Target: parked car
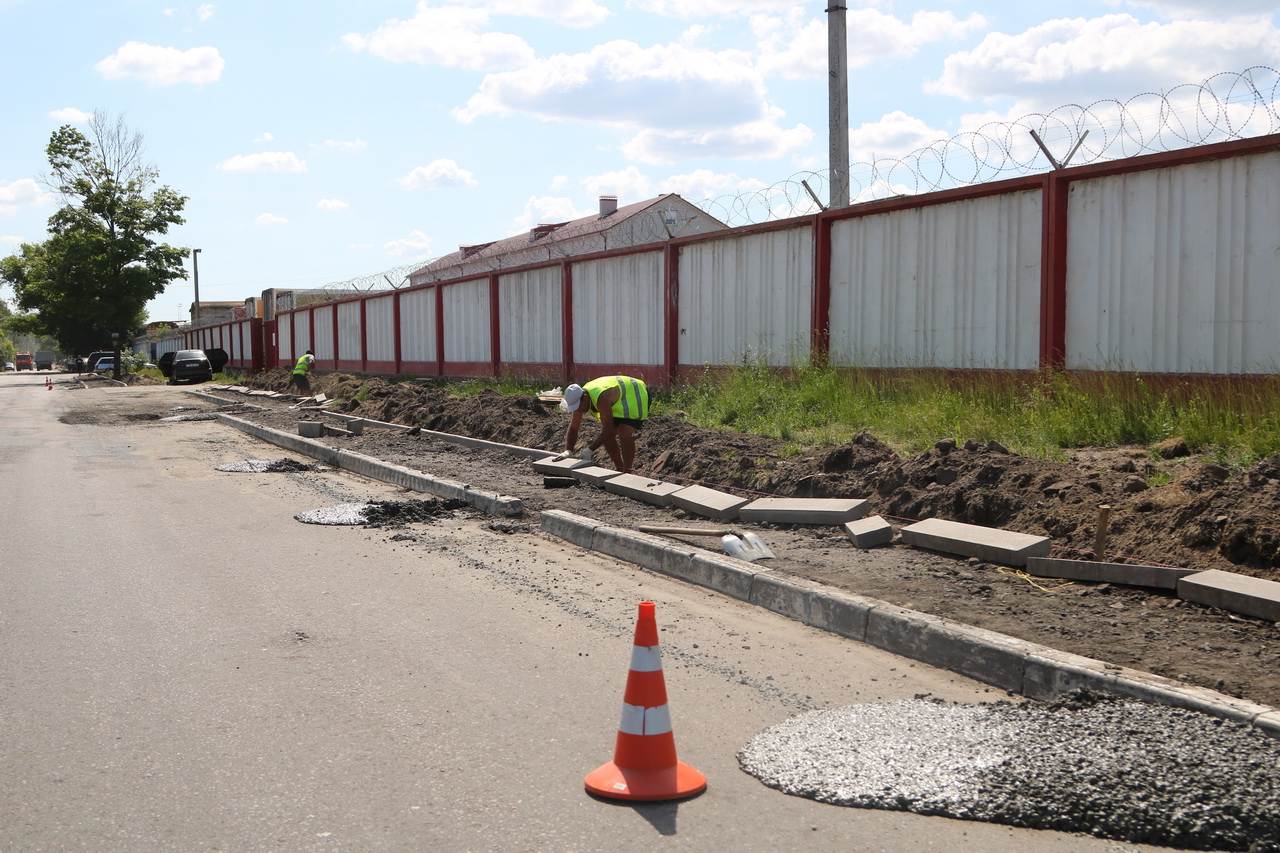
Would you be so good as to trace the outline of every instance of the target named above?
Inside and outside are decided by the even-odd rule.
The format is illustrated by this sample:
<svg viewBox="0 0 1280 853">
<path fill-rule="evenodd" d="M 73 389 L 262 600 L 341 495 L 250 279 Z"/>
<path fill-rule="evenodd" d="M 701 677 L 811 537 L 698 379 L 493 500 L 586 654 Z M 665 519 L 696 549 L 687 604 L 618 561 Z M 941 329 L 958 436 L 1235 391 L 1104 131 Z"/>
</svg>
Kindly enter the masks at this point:
<svg viewBox="0 0 1280 853">
<path fill-rule="evenodd" d="M 37 370 L 52 370 L 56 359 L 56 354 L 54 351 L 45 350 L 41 351 L 36 351 L 34 358 Z"/>
<path fill-rule="evenodd" d="M 5 362 L 3 366 L 3 371 L 16 371 L 16 365 L 12 362 Z"/>
<path fill-rule="evenodd" d="M 207 381 L 212 379 L 214 371 L 211 365 L 209 357 L 202 350 L 183 350 L 176 353 L 172 362 L 170 378 L 173 383 L 185 381 Z"/>
<path fill-rule="evenodd" d="M 114 358 L 113 351 L 95 351 L 90 354 L 85 361 L 83 372 L 96 372 L 96 365 L 99 360 L 107 357 Z"/>
<path fill-rule="evenodd" d="M 115 361 L 113 356 L 99 357 L 91 371 L 100 374 L 109 374 L 114 373 Z"/>
</svg>

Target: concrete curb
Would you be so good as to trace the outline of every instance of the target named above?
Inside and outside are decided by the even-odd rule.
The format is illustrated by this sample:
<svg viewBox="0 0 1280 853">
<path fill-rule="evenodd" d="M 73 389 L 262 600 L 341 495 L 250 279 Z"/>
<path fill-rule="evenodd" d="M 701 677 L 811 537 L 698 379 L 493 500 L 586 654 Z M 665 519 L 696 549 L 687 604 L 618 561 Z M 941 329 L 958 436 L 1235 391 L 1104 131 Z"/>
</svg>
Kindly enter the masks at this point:
<svg viewBox="0 0 1280 853">
<path fill-rule="evenodd" d="M 585 548 L 613 556 L 653 571 L 703 586 L 815 627 L 1038 700 L 1049 700 L 1073 689 L 1085 688 L 1198 711 L 1250 725 L 1280 740 L 1280 710 L 1152 674 L 1099 661 L 798 578 L 762 569 L 756 565 L 659 537 L 605 525 L 592 519 L 556 509 L 541 512 L 541 530 Z"/>
<path fill-rule="evenodd" d="M 324 443 L 260 425 L 223 413 L 219 413 L 220 420 L 238 430 L 261 440 L 369 478 L 398 485 L 415 491 L 463 501 L 491 515 L 518 516 L 524 512 L 521 499 L 473 488 L 468 484 L 443 479 L 357 453 L 332 447 Z"/>
<path fill-rule="evenodd" d="M 262 410 L 261 406 L 246 403 L 236 400 L 232 400 L 220 397 L 210 393 L 191 389 L 185 389 L 185 393 L 206 401 L 216 403 L 220 405 L 231 405 L 238 406 L 249 409 Z"/>
<path fill-rule="evenodd" d="M 556 452 L 480 439 L 467 436 L 420 428 L 420 434 L 443 441 L 471 448 L 496 450 L 533 459 L 542 459 L 556 454 Z M 362 420 L 375 427 L 405 431 L 413 428 L 405 425 L 379 421 L 351 414 L 329 411 L 320 411 L 322 416 L 346 420 Z"/>
</svg>

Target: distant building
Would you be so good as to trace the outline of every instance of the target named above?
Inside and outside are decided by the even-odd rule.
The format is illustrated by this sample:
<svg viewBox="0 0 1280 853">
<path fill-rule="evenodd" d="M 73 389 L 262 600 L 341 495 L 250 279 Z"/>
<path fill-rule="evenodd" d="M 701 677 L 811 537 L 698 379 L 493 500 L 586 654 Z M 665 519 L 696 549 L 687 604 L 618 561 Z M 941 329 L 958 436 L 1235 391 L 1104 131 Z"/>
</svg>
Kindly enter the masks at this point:
<svg viewBox="0 0 1280 853">
<path fill-rule="evenodd" d="M 663 241 L 672 238 L 723 230 L 726 225 L 676 194 L 666 194 L 619 208 L 616 197 L 600 197 L 598 213 L 568 222 L 537 225 L 528 232 L 504 239 L 462 247 L 457 251 L 438 259 L 411 273 L 410 284 L 419 284 L 483 274 L 544 261 Z"/>
<path fill-rule="evenodd" d="M 198 324 L 203 326 L 218 323 L 227 322 L 235 318 L 236 309 L 244 309 L 244 301 L 202 301 L 198 303 L 198 312 L 194 303 L 191 310 L 191 324 L 196 326 L 198 313 Z"/>
</svg>

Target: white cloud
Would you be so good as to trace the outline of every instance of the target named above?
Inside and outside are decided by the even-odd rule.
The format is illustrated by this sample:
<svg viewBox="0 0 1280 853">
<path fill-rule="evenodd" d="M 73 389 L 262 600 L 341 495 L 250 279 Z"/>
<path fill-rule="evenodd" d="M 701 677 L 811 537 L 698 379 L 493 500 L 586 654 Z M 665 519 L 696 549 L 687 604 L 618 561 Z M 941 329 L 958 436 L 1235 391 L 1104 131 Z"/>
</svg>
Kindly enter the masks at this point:
<svg viewBox="0 0 1280 853">
<path fill-rule="evenodd" d="M 224 62 L 217 48 L 205 46 L 182 50 L 175 48 L 130 41 L 121 46 L 117 51 L 98 62 L 95 67 L 102 76 L 111 79 L 137 78 L 154 85 L 171 85 L 181 83 L 206 84 L 216 82 L 224 69 Z"/>
<path fill-rule="evenodd" d="M 1050 20 L 1017 34 L 990 33 L 972 50 L 954 53 L 945 60 L 941 77 L 926 84 L 926 91 L 972 99 L 999 95 L 1033 99 L 1048 105 L 1074 99 L 1089 101 L 1101 97 L 1126 97 L 1147 90 L 1163 91 L 1178 83 L 1195 82 L 1223 70 L 1280 62 L 1280 30 L 1266 20 L 1142 22 L 1127 13 L 1091 18 L 1065 18 Z"/>
<path fill-rule="evenodd" d="M 4 234 L 0 234 L 0 244 L 15 246 L 17 246 L 24 242 L 24 238 L 20 235 Z"/>
<path fill-rule="evenodd" d="M 1220 19 L 1228 17 L 1265 16 L 1270 17 L 1277 11 L 1276 0 L 1131 0 L 1127 5 L 1143 8 L 1151 8 L 1171 18 L 1191 18 Z M 1121 5 L 1113 0 L 1112 5 Z"/>
<path fill-rule="evenodd" d="M 173 17 L 177 11 L 174 8 L 164 8 L 162 14 L 166 17 Z"/>
<path fill-rule="evenodd" d="M 344 210 L 350 207 L 349 203 L 343 200 L 334 198 L 325 198 L 317 201 L 317 207 L 321 210 L 328 212 L 334 212 Z"/>
<path fill-rule="evenodd" d="M 662 130 L 646 129 L 637 134 L 623 146 L 623 153 L 630 158 L 647 163 L 670 163 L 701 157 L 772 159 L 785 156 L 807 146 L 813 140 L 813 131 L 802 123 L 792 128 L 784 128 L 778 123 L 782 113 L 778 110 L 761 120 L 728 127 L 709 130 Z"/>
<path fill-rule="evenodd" d="M 301 173 L 307 171 L 307 164 L 292 151 L 265 151 L 249 154 L 234 155 L 218 165 L 220 170 L 230 172 L 278 172 Z"/>
<path fill-rule="evenodd" d="M 587 216 L 596 211 L 585 209 L 579 209 L 573 199 L 565 197 L 547 196 L 532 196 L 527 201 L 522 212 L 514 219 L 514 233 L 528 231 L 536 225 L 564 222 Z"/>
<path fill-rule="evenodd" d="M 552 178 L 551 185 L 551 190 L 560 190 L 565 188 L 569 182 L 569 177 L 565 175 L 557 175 Z"/>
<path fill-rule="evenodd" d="M 907 21 L 873 8 L 850 9 L 847 16 L 849 68 L 855 69 L 869 65 L 880 58 L 913 56 L 923 45 L 939 41 L 960 39 L 987 27 L 987 21 L 981 14 L 973 13 L 962 19 L 950 12 L 918 11 Z M 827 28 L 825 19 L 809 19 L 801 9 L 794 9 L 787 17 L 757 16 L 751 18 L 751 27 L 759 46 L 759 65 L 763 73 L 793 79 L 825 77 L 827 73 Z"/>
<path fill-rule="evenodd" d="M 436 189 L 448 187 L 469 187 L 476 186 L 477 182 L 471 172 L 450 159 L 438 159 L 428 164 L 416 167 L 399 179 L 400 186 L 407 190 Z"/>
<path fill-rule="evenodd" d="M 516 35 L 484 31 L 490 16 L 485 10 L 459 7 L 433 7 L 423 0 L 419 0 L 414 17 L 406 20 L 394 19 L 386 21 L 369 34 L 350 33 L 342 37 L 343 43 L 352 51 L 363 52 L 393 62 L 406 62 L 472 70 L 486 70 L 516 67 L 534 61 L 534 49 L 523 39 Z"/>
<path fill-rule="evenodd" d="M 689 200 L 696 202 L 720 196 L 763 189 L 767 185 L 758 178 L 745 178 L 733 173 L 718 173 L 704 168 L 687 173 L 671 176 L 659 183 L 660 191 L 677 193 Z"/>
<path fill-rule="evenodd" d="M 431 240 L 424 232 L 418 229 L 413 229 L 405 237 L 384 243 L 384 251 L 391 256 L 424 255 L 430 250 Z"/>
<path fill-rule="evenodd" d="M 259 143 L 264 143 L 274 141 L 274 135 L 270 132 L 263 132 L 260 136 L 255 138 L 252 142 Z"/>
<path fill-rule="evenodd" d="M 359 138 L 351 140 L 326 139 L 319 143 L 320 147 L 330 150 L 348 153 L 354 153 L 362 151 L 367 148 L 367 143 Z"/>
<path fill-rule="evenodd" d="M 16 214 L 21 207 L 39 205 L 47 202 L 52 198 L 51 194 L 45 192 L 35 180 L 28 178 L 22 178 L 6 183 L 0 182 L 0 215 L 10 216 Z"/>
<path fill-rule="evenodd" d="M 603 22 L 610 14 L 608 8 L 595 0 L 456 0 L 462 5 L 487 9 L 493 14 L 546 19 L 561 25 L 571 27 L 590 27 Z"/>
<path fill-rule="evenodd" d="M 874 162 L 878 159 L 899 157 L 939 140 L 948 138 L 953 134 L 947 131 L 930 127 L 925 121 L 899 110 L 883 115 L 878 121 L 864 123 L 849 130 L 850 156 L 852 162 Z"/>
<path fill-rule="evenodd" d="M 67 124 L 82 124 L 88 121 L 92 118 L 92 113 L 86 112 L 74 107 L 66 107 L 59 109 L 51 110 L 48 114 L 49 117 L 57 121 Z"/>
<path fill-rule="evenodd" d="M 270 212 L 262 212 L 255 219 L 256 224 L 260 226 L 271 226 L 287 224 L 288 220 L 284 217 Z"/>
<path fill-rule="evenodd" d="M 624 169 L 587 177 L 582 182 L 583 186 L 591 196 L 609 195 L 618 196 L 621 205 L 651 197 L 652 182 L 636 166 L 629 166 Z"/>
<path fill-rule="evenodd" d="M 214 16 L 216 10 L 212 4 L 202 4 L 197 8 L 196 13 L 198 19 L 202 24 Z"/>
<path fill-rule="evenodd" d="M 669 17 L 690 18 L 736 15 L 745 15 L 787 11 L 797 5 L 797 0 L 627 0 L 627 7 Z"/>
</svg>

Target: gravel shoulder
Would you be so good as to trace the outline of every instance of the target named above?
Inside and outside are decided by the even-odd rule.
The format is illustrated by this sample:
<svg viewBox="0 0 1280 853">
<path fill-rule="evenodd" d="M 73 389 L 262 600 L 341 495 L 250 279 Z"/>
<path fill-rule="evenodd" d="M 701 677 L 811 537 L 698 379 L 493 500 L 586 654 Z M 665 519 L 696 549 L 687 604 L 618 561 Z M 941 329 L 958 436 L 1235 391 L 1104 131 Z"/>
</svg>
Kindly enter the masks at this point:
<svg viewBox="0 0 1280 853">
<path fill-rule="evenodd" d="M 1265 704 L 1280 705 L 1280 626 L 1180 602 L 1172 595 L 1111 586 L 1033 580 L 1010 569 L 921 552 L 899 545 L 867 552 L 856 550 L 836 528 L 785 528 L 756 526 L 778 555 L 771 568 L 897 604 L 1079 654 L 1181 680 Z M 680 511 L 651 507 L 588 487 L 546 490 L 526 459 L 494 451 L 464 448 L 427 437 L 371 430 L 358 437 L 326 437 L 327 443 L 522 499 L 530 514 L 554 507 L 630 528 L 643 524 L 705 523 L 687 519 Z M 269 408 L 243 417 L 293 433 L 300 414 L 267 401 Z M 689 540 L 706 547 L 707 539 Z"/>
</svg>

